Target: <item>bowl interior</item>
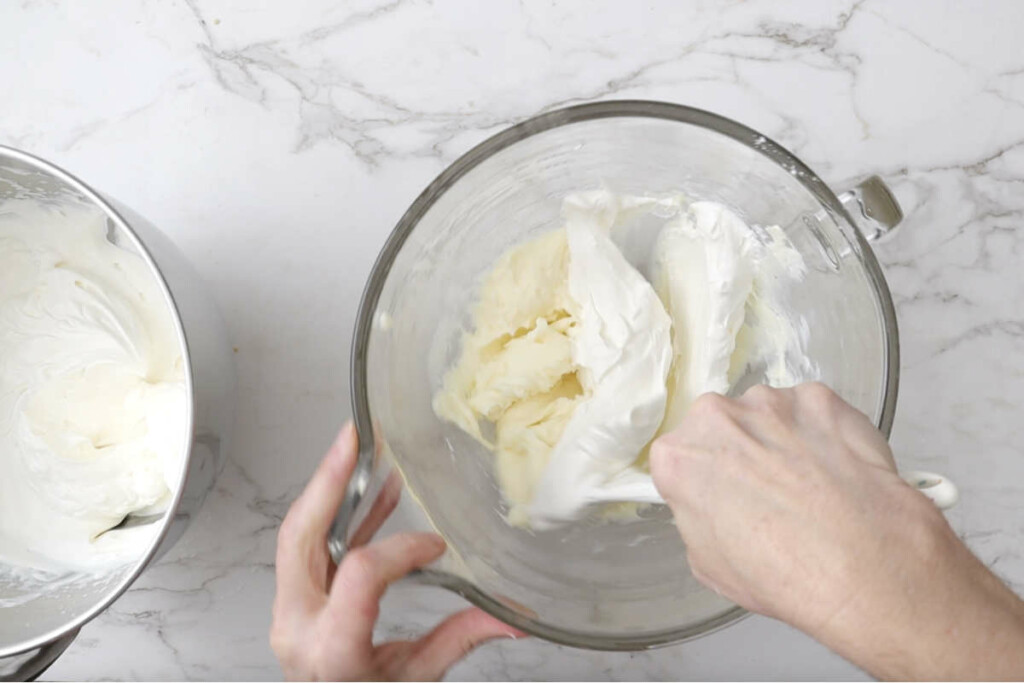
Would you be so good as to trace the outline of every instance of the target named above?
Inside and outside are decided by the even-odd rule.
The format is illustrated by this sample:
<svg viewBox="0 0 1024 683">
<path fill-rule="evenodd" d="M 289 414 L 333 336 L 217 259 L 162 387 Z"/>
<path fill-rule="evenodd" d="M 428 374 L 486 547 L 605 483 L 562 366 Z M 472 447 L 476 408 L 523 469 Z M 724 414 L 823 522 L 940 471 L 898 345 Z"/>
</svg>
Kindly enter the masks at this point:
<svg viewBox="0 0 1024 683">
<path fill-rule="evenodd" d="M 139 545 L 137 558 L 124 564 L 100 571 L 40 570 L 0 563 L 0 658 L 38 646 L 57 637 L 74 625 L 92 616 L 123 590 L 138 573 L 158 542 L 160 533 L 168 519 L 166 515 L 135 532 L 150 538 L 147 543 Z M 40 204 L 53 211 L 60 212 L 68 208 L 90 207 L 101 214 L 107 213 L 107 240 L 119 248 L 148 262 L 135 237 L 127 232 L 101 205 L 71 178 L 40 161 L 13 151 L 0 149 L 0 213 L 4 212 L 6 202 L 25 200 Z M 3 548 L 13 555 L 21 554 L 18 548 Z M 166 315 L 176 316 L 169 303 Z M 154 282 L 162 289 L 158 276 L 153 274 Z M 0 535 L 0 542 L 11 542 Z M 184 342 L 178 339 L 183 353 Z"/>
<path fill-rule="evenodd" d="M 649 194 L 683 192 L 693 199 L 711 199 L 731 207 L 752 225 L 780 225 L 804 258 L 809 272 L 802 282 L 785 290 L 786 308 L 806 321 L 809 331 L 807 352 L 816 369 L 804 379 L 821 379 L 879 424 L 885 421 L 890 327 L 883 301 L 859 237 L 835 208 L 835 199 L 816 177 L 770 142 L 748 130 L 702 112 L 673 108 L 669 116 L 652 116 L 624 105 L 508 131 L 463 157 L 408 213 L 374 272 L 381 293 L 362 323 L 370 325 L 365 390 L 375 428 L 405 477 L 407 485 L 457 557 L 449 566 L 481 591 L 572 642 L 597 647 L 613 646 L 618 639 L 653 643 L 694 634 L 739 612 L 734 605 L 699 585 L 689 572 L 684 548 L 665 508 L 651 508 L 638 521 L 622 524 L 583 522 L 542 534 L 510 527 L 502 518 L 503 506 L 488 452 L 459 429 L 436 418 L 430 401 L 459 351 L 460 333 L 471 325 L 472 304 L 482 275 L 508 247 L 559 226 L 561 198 L 575 191 L 606 187 L 618 193 Z"/>
</svg>

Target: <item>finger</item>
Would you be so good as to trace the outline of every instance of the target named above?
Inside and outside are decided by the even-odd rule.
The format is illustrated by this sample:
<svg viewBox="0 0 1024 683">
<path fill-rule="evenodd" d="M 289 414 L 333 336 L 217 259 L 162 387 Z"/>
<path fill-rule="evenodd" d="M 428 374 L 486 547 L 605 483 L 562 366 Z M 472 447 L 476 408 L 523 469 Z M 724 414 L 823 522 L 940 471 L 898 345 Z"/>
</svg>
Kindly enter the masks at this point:
<svg viewBox="0 0 1024 683">
<path fill-rule="evenodd" d="M 356 461 L 357 441 L 354 428 L 350 422 L 342 429 L 303 492 L 291 507 L 282 523 L 278 536 L 277 557 L 277 578 L 278 590 L 286 602 L 293 596 L 298 597 L 319 589 L 314 583 L 314 574 L 322 582 L 326 569 L 315 567 L 318 549 L 325 543 L 329 527 L 344 497 L 347 485 Z"/>
<path fill-rule="evenodd" d="M 380 675 L 378 680 L 387 681 L 409 680 L 408 676 L 403 675 L 406 663 L 412 655 L 417 644 L 415 641 L 401 640 L 387 642 L 373 648 L 373 659 L 376 669 Z"/>
<path fill-rule="evenodd" d="M 404 673 L 407 678 L 418 680 L 440 680 L 449 668 L 481 644 L 497 638 L 524 638 L 526 634 L 506 624 L 477 608 L 469 608 L 449 617 L 420 640 L 413 655 L 409 659 Z"/>
<path fill-rule="evenodd" d="M 349 547 L 354 548 L 364 545 L 370 541 L 397 506 L 401 496 L 402 488 L 402 480 L 397 471 L 393 471 L 389 476 L 373 504 L 368 514 L 357 530 L 349 540 Z"/>
<path fill-rule="evenodd" d="M 350 422 L 343 427 L 303 492 L 295 502 L 289 512 L 289 516 L 294 515 L 299 519 L 304 538 L 318 542 L 325 540 L 328 532 L 347 491 L 347 487 L 356 463 L 358 454 L 358 438 L 353 424 Z"/>
<path fill-rule="evenodd" d="M 341 633 L 354 642 L 361 642 L 369 646 L 372 642 L 372 632 L 379 610 L 379 601 L 390 584 L 416 569 L 431 563 L 443 554 L 446 546 L 441 536 L 430 533 L 404 533 L 391 536 L 370 545 L 355 548 L 346 555 L 337 570 L 328 599 L 328 609 Z"/>
</svg>

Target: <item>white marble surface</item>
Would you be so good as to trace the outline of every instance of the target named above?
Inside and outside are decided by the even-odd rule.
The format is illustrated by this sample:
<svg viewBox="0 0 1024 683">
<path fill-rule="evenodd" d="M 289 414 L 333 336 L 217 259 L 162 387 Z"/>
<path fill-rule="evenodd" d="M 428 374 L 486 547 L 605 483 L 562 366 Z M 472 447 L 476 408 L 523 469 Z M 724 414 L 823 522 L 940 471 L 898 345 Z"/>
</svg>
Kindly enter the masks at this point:
<svg viewBox="0 0 1024 683">
<path fill-rule="evenodd" d="M 428 2 L 405 0 L 252 2 L 248 0 L 10 0 L 0 4 L 0 141 L 49 158 L 139 210 L 171 236 L 208 280 L 224 310 L 237 352 L 240 395 L 234 453 L 201 515 L 179 546 L 83 634 L 47 676 L 51 678 L 273 678 L 281 675 L 267 644 L 275 528 L 348 409 L 347 353 L 357 299 L 373 258 L 400 214 L 429 180 L 469 146 L 523 117 L 561 105 L 605 98 L 655 98 L 695 105 L 733 117 L 776 138 L 836 185 L 874 171 L 890 180 L 909 215 L 903 228 L 879 249 L 899 309 L 904 365 L 894 444 L 903 463 L 948 472 L 963 488 L 963 501 L 950 517 L 978 553 L 1019 590 L 1024 589 L 1024 419 L 1024 227 L 1024 4 L 1013 0 L 968 3 L 913 1 L 557 2 Z M 486 646 L 452 671 L 451 678 L 858 678 L 864 675 L 801 635 L 765 619 L 751 618 L 731 629 L 688 644 L 645 654 L 600 654 L 525 641 Z M 435 591 L 401 589 L 389 598 L 382 631 L 406 634 L 459 602 Z"/>
</svg>

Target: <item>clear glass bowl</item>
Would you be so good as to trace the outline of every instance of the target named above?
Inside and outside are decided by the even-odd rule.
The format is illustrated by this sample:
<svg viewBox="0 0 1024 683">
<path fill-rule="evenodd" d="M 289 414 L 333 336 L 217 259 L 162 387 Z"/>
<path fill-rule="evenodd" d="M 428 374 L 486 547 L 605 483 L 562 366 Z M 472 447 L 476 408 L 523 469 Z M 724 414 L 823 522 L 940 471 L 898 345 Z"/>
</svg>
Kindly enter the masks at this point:
<svg viewBox="0 0 1024 683">
<path fill-rule="evenodd" d="M 787 306 L 807 320 L 810 330 L 808 353 L 824 380 L 888 434 L 894 412 L 898 373 L 897 329 L 891 298 L 874 255 L 839 199 L 812 171 L 780 146 L 744 126 L 705 111 L 665 103 L 620 101 L 584 105 L 544 114 L 498 134 L 467 153 L 437 178 L 410 207 L 388 240 L 370 276 L 357 321 L 352 358 L 352 401 L 362 447 L 358 469 L 329 541 L 336 559 L 345 554 L 347 538 L 367 511 L 393 467 L 399 469 L 418 518 L 404 525 L 435 529 L 447 539 L 450 551 L 436 565 L 412 578 L 452 589 L 492 614 L 532 634 L 565 644 L 598 649 L 641 649 L 695 637 L 735 621 L 746 612 L 700 585 L 690 574 L 683 545 L 665 507 L 652 508 L 641 521 L 620 524 L 585 522 L 542 534 L 510 527 L 503 519 L 503 503 L 493 475 L 491 454 L 455 427 L 436 418 L 430 401 L 459 349 L 460 330 L 466 327 L 480 277 L 507 248 L 559 225 L 561 199 L 571 192 L 602 187 L 633 194 L 676 192 L 724 203 L 753 225 L 779 224 L 802 254 L 810 272 L 786 293 Z"/>
</svg>

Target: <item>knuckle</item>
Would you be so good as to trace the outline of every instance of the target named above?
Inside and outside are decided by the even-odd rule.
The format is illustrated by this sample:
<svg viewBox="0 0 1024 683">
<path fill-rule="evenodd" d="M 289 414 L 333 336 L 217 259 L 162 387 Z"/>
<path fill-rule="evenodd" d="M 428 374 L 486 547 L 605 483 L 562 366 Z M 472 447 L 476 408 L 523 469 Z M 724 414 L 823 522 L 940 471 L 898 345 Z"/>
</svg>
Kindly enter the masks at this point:
<svg viewBox="0 0 1024 683">
<path fill-rule="evenodd" d="M 777 396 L 777 390 L 765 384 L 757 384 L 747 389 L 744 395 L 752 399 L 759 401 L 771 401 Z"/>
<path fill-rule="evenodd" d="M 832 407 L 838 402 L 839 398 L 837 394 L 829 387 L 823 383 L 819 382 L 811 382 L 801 386 L 802 391 L 808 400 L 814 404 L 823 407 Z"/>
<path fill-rule="evenodd" d="M 785 395 L 783 390 L 777 389 L 763 384 L 759 384 L 752 387 L 745 392 L 744 397 L 748 399 L 748 403 L 752 404 L 756 408 L 778 411 L 782 408 L 785 402 Z"/>
<path fill-rule="evenodd" d="M 476 640 L 469 636 L 465 636 L 460 640 L 459 645 L 460 657 L 464 657 L 468 655 L 476 648 L 477 644 Z"/>
<path fill-rule="evenodd" d="M 763 419 L 767 419 L 777 422 L 785 422 L 788 417 L 792 415 L 793 409 L 793 395 L 790 389 L 779 389 L 764 385 L 757 385 L 752 387 L 745 393 L 741 402 L 747 410 Z"/>
<path fill-rule="evenodd" d="M 812 415 L 816 415 L 819 419 L 823 419 L 828 423 L 834 423 L 845 405 L 841 398 L 828 386 L 819 382 L 813 382 L 800 387 L 801 401 Z"/>
<path fill-rule="evenodd" d="M 690 409 L 690 413 L 706 418 L 711 417 L 722 417 L 727 416 L 730 403 L 729 399 L 717 393 L 705 393 L 697 398 L 693 403 Z"/>
<path fill-rule="evenodd" d="M 377 580 L 377 561 L 373 549 L 367 545 L 352 550 L 345 556 L 338 570 L 337 577 L 354 586 L 369 586 Z"/>
</svg>

